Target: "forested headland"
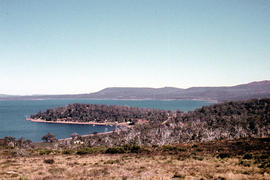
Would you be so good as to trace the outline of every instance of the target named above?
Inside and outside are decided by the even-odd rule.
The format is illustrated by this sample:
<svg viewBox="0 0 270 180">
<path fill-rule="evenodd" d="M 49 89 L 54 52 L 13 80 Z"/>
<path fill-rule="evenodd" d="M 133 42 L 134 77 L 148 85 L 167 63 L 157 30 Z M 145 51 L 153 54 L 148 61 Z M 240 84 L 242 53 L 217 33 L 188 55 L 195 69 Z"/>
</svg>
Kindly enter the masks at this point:
<svg viewBox="0 0 270 180">
<path fill-rule="evenodd" d="M 145 122 L 159 122 L 164 120 L 171 116 L 173 112 L 164 110 L 140 108 L 134 107 L 109 105 L 85 104 L 79 104 L 70 104 L 65 107 L 61 107 L 53 109 L 49 109 L 44 112 L 40 112 L 34 115 L 31 115 L 31 119 L 39 119 L 47 121 L 62 121 L 85 122 L 92 122 L 103 123 L 107 122 L 116 123 L 120 123 L 127 122 L 131 124 L 134 124 L 143 120 Z"/>
<path fill-rule="evenodd" d="M 79 104 L 74 104 L 63 107 L 48 110 L 31 116 L 31 118 L 38 118 L 49 121 L 61 120 L 62 121 L 69 120 L 81 122 L 89 122 L 93 121 L 98 122 L 130 122 L 133 126 L 127 129 L 113 133 L 104 135 L 88 137 L 84 139 L 91 145 L 103 145 L 107 146 L 128 144 L 133 143 L 141 145 L 165 144 L 184 143 L 195 141 L 197 142 L 224 139 L 232 139 L 244 137 L 265 137 L 270 135 L 270 98 L 264 99 L 255 99 L 244 101 L 229 102 L 207 106 L 186 113 L 179 111 L 174 112 L 170 111 L 138 108 L 135 107 Z"/>
</svg>

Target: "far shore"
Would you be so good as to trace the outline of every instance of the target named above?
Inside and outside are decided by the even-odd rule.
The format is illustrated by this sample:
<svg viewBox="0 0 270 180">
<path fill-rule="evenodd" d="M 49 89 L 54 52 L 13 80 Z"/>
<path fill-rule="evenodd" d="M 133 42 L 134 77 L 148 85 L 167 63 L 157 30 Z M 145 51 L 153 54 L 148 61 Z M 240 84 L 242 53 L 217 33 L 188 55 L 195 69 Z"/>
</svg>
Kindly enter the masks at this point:
<svg viewBox="0 0 270 180">
<path fill-rule="evenodd" d="M 129 125 L 126 123 L 120 123 L 106 122 L 102 123 L 98 122 L 83 122 L 67 121 L 49 121 L 41 119 L 37 119 L 27 118 L 25 119 L 33 122 L 48 123 L 64 124 L 74 124 L 89 125 L 96 125 L 111 126 L 124 126 L 128 127 Z"/>
<path fill-rule="evenodd" d="M 213 99 L 202 98 L 198 98 L 180 99 L 175 98 L 169 99 L 164 99 L 146 98 L 137 98 L 139 99 L 133 98 L 122 98 L 124 99 L 118 98 L 103 98 L 105 99 L 97 98 L 34 98 L 30 97 L 25 98 L 24 96 L 20 97 L 14 96 L 16 97 L 12 97 L 12 96 L 10 97 L 0 97 L 0 101 L 18 100 L 27 101 L 31 100 L 32 101 L 36 101 L 53 100 L 89 100 L 108 100 L 119 101 L 117 100 L 124 101 L 150 101 L 154 100 L 161 101 L 179 101 L 183 100 L 200 101 L 205 101 L 214 103 L 218 103 L 220 101 Z"/>
</svg>

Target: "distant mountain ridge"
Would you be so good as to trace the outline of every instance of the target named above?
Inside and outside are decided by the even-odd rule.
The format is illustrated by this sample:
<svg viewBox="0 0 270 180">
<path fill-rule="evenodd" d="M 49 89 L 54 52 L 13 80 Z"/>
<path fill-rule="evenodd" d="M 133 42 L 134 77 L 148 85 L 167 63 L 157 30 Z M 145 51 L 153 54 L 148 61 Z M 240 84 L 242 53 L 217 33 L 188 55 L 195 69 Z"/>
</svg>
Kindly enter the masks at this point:
<svg viewBox="0 0 270 180">
<path fill-rule="evenodd" d="M 159 88 L 116 88 L 118 87 L 104 89 L 96 93 L 92 94 L 96 97 L 101 98 L 106 98 L 111 99 L 109 98 L 122 99 L 195 99 L 214 100 L 221 101 L 236 100 L 240 100 L 252 98 L 257 98 L 270 97 L 270 81 L 262 81 L 258 82 L 252 82 L 247 84 L 243 84 L 234 86 L 214 87 L 193 87 L 185 89 L 171 87 Z"/>
<path fill-rule="evenodd" d="M 32 100 L 41 99 L 65 99 L 78 98 L 101 99 L 159 99 L 163 100 L 170 99 L 188 99 L 211 100 L 215 100 L 220 102 L 234 100 L 243 100 L 253 98 L 261 98 L 270 97 L 270 79 L 265 81 L 259 81 L 253 82 L 246 84 L 242 84 L 234 86 L 212 87 L 193 87 L 185 89 L 177 88 L 173 87 L 155 88 L 149 88 L 127 87 L 116 87 L 106 88 L 100 91 L 93 93 L 87 94 L 65 95 L 46 95 L 24 96 L 0 96 L 0 100 L 9 100 L 34 99 Z"/>
</svg>

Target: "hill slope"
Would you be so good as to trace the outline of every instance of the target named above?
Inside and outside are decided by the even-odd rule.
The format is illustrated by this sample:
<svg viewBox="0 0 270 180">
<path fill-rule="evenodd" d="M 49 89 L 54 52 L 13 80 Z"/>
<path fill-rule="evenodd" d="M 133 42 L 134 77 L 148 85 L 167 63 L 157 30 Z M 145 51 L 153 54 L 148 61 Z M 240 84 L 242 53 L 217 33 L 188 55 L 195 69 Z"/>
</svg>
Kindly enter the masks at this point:
<svg viewBox="0 0 270 180">
<path fill-rule="evenodd" d="M 262 81 L 258 82 L 255 82 L 233 86 L 219 87 L 194 87 L 186 89 L 176 88 L 172 87 L 158 88 L 146 88 L 118 87 L 106 88 L 100 91 L 93 93 L 87 94 L 65 95 L 46 95 L 24 96 L 0 97 L 0 100 L 20 100 L 47 99 L 65 99 L 78 98 L 101 99 L 192 99 L 215 100 L 221 102 L 235 100 L 244 100 L 252 98 L 263 98 L 270 97 L 270 81 Z"/>
<path fill-rule="evenodd" d="M 270 81 L 262 81 L 260 82 L 254 82 L 235 86 L 227 87 L 194 87 L 186 89 L 182 89 L 169 87 L 163 88 L 107 88 L 96 93 L 87 95 L 94 98 L 94 97 L 103 99 L 203 99 L 208 100 L 206 99 L 222 101 L 235 100 L 242 100 L 252 98 L 257 98 L 270 97 Z"/>
<path fill-rule="evenodd" d="M 103 145 L 107 146 L 128 144 L 151 145 L 157 144 L 159 145 L 181 143 L 186 143 L 191 141 L 195 141 L 199 142 L 204 141 L 217 140 L 225 138 L 232 139 L 244 137 L 263 137 L 270 136 L 270 97 L 263 99 L 254 99 L 245 101 L 229 102 L 203 107 L 191 112 L 186 113 L 178 111 L 174 112 L 169 111 L 145 109 L 121 106 L 92 105 L 80 104 L 75 104 L 60 108 L 50 109 L 45 112 L 30 116 L 33 118 L 40 118 L 44 120 L 64 120 L 82 122 L 89 122 L 93 121 L 100 122 L 133 122 L 132 128 L 124 128 L 120 131 L 113 133 L 104 135 L 87 137 L 86 140 L 91 146 L 96 145 Z"/>
<path fill-rule="evenodd" d="M 207 107 L 203 107 L 192 112 L 187 113 L 177 112 L 173 115 L 173 117 L 162 123 L 159 121 L 151 121 L 147 124 L 139 125 L 135 125 L 135 127 L 121 132 L 98 136 L 88 137 L 88 143 L 92 145 L 105 145 L 109 146 L 114 145 L 130 144 L 135 143 L 141 145 L 151 145 L 155 144 L 162 145 L 166 144 L 185 143 L 195 141 L 199 142 L 204 141 L 216 140 L 226 138 L 232 139 L 244 137 L 265 137 L 270 135 L 270 99 L 253 99 L 253 100 L 234 102 L 229 102 L 221 104 L 218 104 Z"/>
</svg>

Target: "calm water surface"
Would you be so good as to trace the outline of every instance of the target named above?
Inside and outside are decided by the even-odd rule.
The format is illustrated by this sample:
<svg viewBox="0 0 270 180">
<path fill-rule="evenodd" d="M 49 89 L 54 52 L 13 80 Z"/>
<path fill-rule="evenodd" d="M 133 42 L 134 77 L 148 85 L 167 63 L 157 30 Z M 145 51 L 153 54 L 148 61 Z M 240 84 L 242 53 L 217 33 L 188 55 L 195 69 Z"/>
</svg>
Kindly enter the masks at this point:
<svg viewBox="0 0 270 180">
<path fill-rule="evenodd" d="M 152 108 L 168 110 L 175 110 L 190 111 L 203 106 L 212 104 L 212 102 L 204 101 L 182 100 L 163 101 L 159 100 L 82 100 L 75 99 L 71 100 L 43 100 L 7 101 L 0 101 L 0 138 L 7 136 L 12 136 L 17 138 L 24 137 L 31 140 L 35 142 L 41 141 L 42 136 L 43 136 L 49 132 L 55 134 L 58 139 L 70 137 L 72 133 L 76 132 L 81 135 L 88 134 L 95 132 L 104 132 L 113 130 L 116 127 L 106 126 L 101 126 L 65 124 L 39 123 L 28 121 L 25 118 L 31 115 L 40 111 L 45 111 L 46 109 L 58 107 L 63 106 L 74 103 L 104 104 L 111 105 L 119 105 L 134 106 L 144 108 Z"/>
</svg>

